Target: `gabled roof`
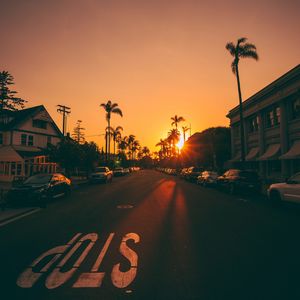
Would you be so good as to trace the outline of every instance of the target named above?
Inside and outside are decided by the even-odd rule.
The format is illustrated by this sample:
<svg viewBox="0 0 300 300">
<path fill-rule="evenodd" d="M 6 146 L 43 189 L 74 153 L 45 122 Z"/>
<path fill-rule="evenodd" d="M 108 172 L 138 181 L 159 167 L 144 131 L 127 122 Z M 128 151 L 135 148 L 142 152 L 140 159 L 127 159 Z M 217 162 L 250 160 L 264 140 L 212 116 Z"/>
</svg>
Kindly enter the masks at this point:
<svg viewBox="0 0 300 300">
<path fill-rule="evenodd" d="M 2 130 L 6 131 L 14 129 L 30 118 L 34 116 L 38 113 L 42 111 L 46 111 L 47 112 L 46 108 L 42 105 L 38 105 L 40 106 L 36 106 L 29 108 L 26 109 L 13 111 L 9 110 L 4 110 L 2 114 L 2 118 L 4 117 L 9 118 L 7 119 L 12 118 L 12 120 L 7 122 L 6 124 L 0 122 L 0 130 Z M 53 125 L 59 134 L 59 135 L 63 135 L 62 134 L 60 130 L 50 116 Z"/>
</svg>

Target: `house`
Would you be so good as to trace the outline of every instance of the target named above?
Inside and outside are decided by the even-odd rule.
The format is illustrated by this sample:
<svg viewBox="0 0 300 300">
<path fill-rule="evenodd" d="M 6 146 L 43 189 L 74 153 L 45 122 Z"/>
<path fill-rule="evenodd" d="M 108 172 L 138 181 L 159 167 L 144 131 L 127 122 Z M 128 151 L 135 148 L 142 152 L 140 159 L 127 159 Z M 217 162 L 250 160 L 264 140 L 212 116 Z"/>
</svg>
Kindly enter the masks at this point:
<svg viewBox="0 0 300 300">
<path fill-rule="evenodd" d="M 55 172 L 57 167 L 56 163 L 47 162 L 47 149 L 49 145 L 55 145 L 60 142 L 63 135 L 43 105 L 38 106 L 16 111 L 5 110 L 1 113 L 0 120 L 0 181 L 9 181 L 13 180 L 15 176 L 27 177 L 37 172 L 44 172 L 48 173 Z"/>
<path fill-rule="evenodd" d="M 263 178 L 277 181 L 284 179 L 297 172 L 300 172 L 300 65 L 298 65 L 243 102 L 244 123 L 246 162 L 246 167 L 257 170 Z M 233 166 L 238 166 L 241 158 L 239 106 L 237 106 L 229 112 L 227 116 L 230 120 L 231 134 L 231 147 L 232 157 L 230 161 Z"/>
</svg>

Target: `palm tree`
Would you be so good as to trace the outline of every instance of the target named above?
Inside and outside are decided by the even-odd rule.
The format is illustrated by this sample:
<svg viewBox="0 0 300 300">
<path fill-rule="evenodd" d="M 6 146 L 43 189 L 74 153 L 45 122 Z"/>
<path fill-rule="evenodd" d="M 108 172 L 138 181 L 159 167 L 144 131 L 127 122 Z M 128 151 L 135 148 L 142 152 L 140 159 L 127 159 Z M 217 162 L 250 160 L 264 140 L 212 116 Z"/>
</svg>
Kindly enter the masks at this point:
<svg viewBox="0 0 300 300">
<path fill-rule="evenodd" d="M 180 116 L 179 118 L 176 114 L 174 117 L 171 117 L 172 123 L 171 122 L 172 127 L 174 124 L 177 131 L 178 123 L 185 121 L 186 120 L 182 117 Z"/>
<path fill-rule="evenodd" d="M 103 107 L 106 113 L 106 119 L 108 124 L 107 128 L 110 128 L 110 124 L 111 114 L 114 113 L 119 115 L 123 118 L 123 114 L 117 103 L 112 103 L 110 100 L 106 103 L 104 103 L 100 104 L 100 107 Z M 108 158 L 110 155 L 110 138 L 107 138 L 109 135 L 108 133 L 106 136 L 106 159 L 108 160 Z"/>
<path fill-rule="evenodd" d="M 180 132 L 176 129 L 171 129 L 168 134 L 168 138 L 170 142 L 171 146 L 172 149 L 173 147 L 173 152 L 175 155 L 176 151 L 176 145 L 178 142 L 180 138 Z"/>
<path fill-rule="evenodd" d="M 142 156 L 149 156 L 150 152 L 149 148 L 145 146 L 141 149 L 141 153 L 144 155 Z"/>
<path fill-rule="evenodd" d="M 121 139 L 121 131 L 123 131 L 123 128 L 121 126 L 117 126 L 114 130 L 114 128 L 111 128 L 113 141 L 114 143 L 114 156 L 115 154 L 116 147 L 116 142 L 119 143 Z"/>
<path fill-rule="evenodd" d="M 160 151 L 160 152 L 164 158 L 167 154 L 167 146 L 168 144 L 166 140 L 162 139 L 160 139 L 160 141 L 155 145 L 161 148 Z"/>
<path fill-rule="evenodd" d="M 140 148 L 140 144 L 138 140 L 134 140 L 132 144 L 131 152 L 132 154 L 132 160 L 135 159 L 135 155 L 136 151 L 138 151 Z"/>
<path fill-rule="evenodd" d="M 242 97 L 240 84 L 239 71 L 238 66 L 240 58 L 252 58 L 258 61 L 258 55 L 256 51 L 256 46 L 250 43 L 246 43 L 247 38 L 239 38 L 236 45 L 231 42 L 226 43 L 226 48 L 234 58 L 234 59 L 231 65 L 232 71 L 236 76 L 237 80 L 239 99 L 239 103 L 240 125 L 240 134 L 241 152 L 241 156 L 242 166 L 244 166 L 245 158 L 245 148 L 244 125 L 243 112 L 242 101 Z"/>
<path fill-rule="evenodd" d="M 190 128 L 186 126 L 182 126 L 183 136 L 184 142 L 185 144 L 186 139 L 186 135 L 185 134 Z"/>
</svg>

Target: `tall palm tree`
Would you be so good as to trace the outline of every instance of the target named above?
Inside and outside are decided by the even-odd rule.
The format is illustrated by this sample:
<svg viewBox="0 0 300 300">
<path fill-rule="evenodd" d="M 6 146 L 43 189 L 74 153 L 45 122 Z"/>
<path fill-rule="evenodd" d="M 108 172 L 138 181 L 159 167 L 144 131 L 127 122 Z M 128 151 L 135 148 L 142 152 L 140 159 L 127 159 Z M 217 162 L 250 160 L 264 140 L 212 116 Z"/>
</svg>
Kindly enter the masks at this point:
<svg viewBox="0 0 300 300">
<path fill-rule="evenodd" d="M 117 103 L 112 103 L 110 99 L 107 103 L 104 103 L 100 104 L 100 108 L 101 107 L 105 110 L 106 114 L 106 119 L 108 124 L 107 128 L 110 128 L 110 123 L 111 115 L 112 113 L 120 115 L 122 118 L 123 116 L 123 114 Z M 108 157 L 110 156 L 110 138 L 108 138 L 109 134 L 107 135 L 106 136 L 106 158 L 108 161 Z"/>
<path fill-rule="evenodd" d="M 242 101 L 242 97 L 240 84 L 239 71 L 238 66 L 241 58 L 252 58 L 258 61 L 258 56 L 255 44 L 247 43 L 247 38 L 238 38 L 236 46 L 234 43 L 230 42 L 226 43 L 226 48 L 234 58 L 234 59 L 231 65 L 232 71 L 237 79 L 238 90 L 239 98 L 239 104 L 240 126 L 240 134 L 241 152 L 241 156 L 242 166 L 244 166 L 245 158 L 245 146 L 244 125 L 243 112 Z"/>
<path fill-rule="evenodd" d="M 172 127 L 174 124 L 177 131 L 178 123 L 183 122 L 186 120 L 182 117 L 180 116 L 179 118 L 176 114 L 174 117 L 171 117 L 172 123 L 171 122 Z"/>
<path fill-rule="evenodd" d="M 176 145 L 178 142 L 180 138 L 180 132 L 176 129 L 171 129 L 168 133 L 168 138 L 170 142 L 172 150 L 173 150 L 173 154 L 177 153 L 176 152 Z"/>
<path fill-rule="evenodd" d="M 118 143 L 121 139 L 121 131 L 123 131 L 123 127 L 119 126 L 118 126 L 114 129 L 113 127 L 112 129 L 112 136 L 114 144 L 113 150 L 114 148 L 114 156 L 116 152 L 116 150 L 115 152 L 116 148 L 116 143 Z"/>
<path fill-rule="evenodd" d="M 135 155 L 136 151 L 139 151 L 140 149 L 140 142 L 138 140 L 134 140 L 132 144 L 131 152 L 132 154 L 132 160 L 135 159 Z"/>
<path fill-rule="evenodd" d="M 183 136 L 184 142 L 185 144 L 186 138 L 186 134 L 185 134 L 190 128 L 187 126 L 182 126 Z"/>
</svg>

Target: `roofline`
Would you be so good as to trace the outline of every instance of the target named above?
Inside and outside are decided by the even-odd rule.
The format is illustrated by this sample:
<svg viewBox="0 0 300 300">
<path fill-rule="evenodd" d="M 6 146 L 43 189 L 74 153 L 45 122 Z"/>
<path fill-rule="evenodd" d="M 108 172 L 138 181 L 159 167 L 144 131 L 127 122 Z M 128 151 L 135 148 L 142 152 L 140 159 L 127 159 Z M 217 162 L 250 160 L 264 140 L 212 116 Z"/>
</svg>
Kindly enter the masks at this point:
<svg viewBox="0 0 300 300">
<path fill-rule="evenodd" d="M 272 91 L 272 89 L 276 88 L 278 84 L 283 84 L 285 79 L 288 80 L 295 77 L 300 74 L 300 63 L 293 68 L 263 88 L 248 98 L 242 103 L 243 107 L 244 108 L 249 105 L 251 104 L 266 94 Z M 228 119 L 232 115 L 238 112 L 239 108 L 239 104 L 229 111 L 229 112 L 226 116 Z"/>
</svg>

